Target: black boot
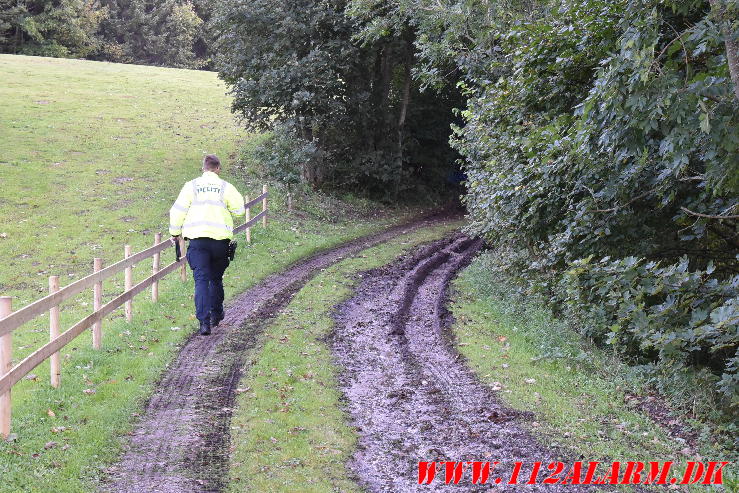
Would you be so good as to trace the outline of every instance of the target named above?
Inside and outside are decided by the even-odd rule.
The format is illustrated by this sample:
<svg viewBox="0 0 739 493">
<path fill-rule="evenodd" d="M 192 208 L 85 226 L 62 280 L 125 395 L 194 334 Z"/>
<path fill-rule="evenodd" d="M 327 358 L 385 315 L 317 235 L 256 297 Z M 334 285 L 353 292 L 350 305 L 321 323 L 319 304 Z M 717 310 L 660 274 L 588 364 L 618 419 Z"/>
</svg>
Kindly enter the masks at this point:
<svg viewBox="0 0 739 493">
<path fill-rule="evenodd" d="M 210 324 L 212 328 L 214 328 L 218 326 L 220 322 L 224 319 L 225 315 L 222 311 L 219 315 L 217 315 L 211 314 L 210 319 Z"/>
<path fill-rule="evenodd" d="M 211 330 L 210 323 L 209 321 L 201 321 L 200 324 L 199 334 L 202 335 L 209 335 L 211 334 Z"/>
</svg>

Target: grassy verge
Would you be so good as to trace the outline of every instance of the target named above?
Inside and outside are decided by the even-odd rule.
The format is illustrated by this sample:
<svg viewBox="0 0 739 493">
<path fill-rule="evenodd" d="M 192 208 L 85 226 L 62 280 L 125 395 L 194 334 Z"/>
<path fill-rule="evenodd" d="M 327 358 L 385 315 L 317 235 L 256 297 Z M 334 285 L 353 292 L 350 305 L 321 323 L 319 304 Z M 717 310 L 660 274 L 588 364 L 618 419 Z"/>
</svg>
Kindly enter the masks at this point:
<svg viewBox="0 0 739 493">
<path fill-rule="evenodd" d="M 600 461 L 674 461 L 682 468 L 690 460 L 732 460 L 728 452 L 708 443 L 697 450 L 681 439 L 671 436 L 651 419 L 627 405 L 626 392 L 634 388 L 628 369 L 614 357 L 589 345 L 547 311 L 533 304 L 526 306 L 508 297 L 499 289 L 491 286 L 497 282 L 479 259 L 462 273 L 454 284 L 454 330 L 459 350 L 482 380 L 498 390 L 501 399 L 513 408 L 533 412 L 536 420 L 523 424 L 546 444 L 558 447 L 572 457 Z M 728 491 L 736 487 L 736 476 L 728 469 Z"/>
<path fill-rule="evenodd" d="M 406 249 L 441 237 L 455 225 L 448 225 L 417 231 L 364 251 L 358 256 L 332 266 L 309 282 L 269 327 L 263 336 L 263 343 L 254 353 L 246 374 L 241 383 L 241 391 L 232 423 L 231 491 L 310 492 L 343 491 L 360 491 L 346 468 L 346 462 L 354 450 L 356 435 L 346 422 L 337 388 L 336 373 L 329 350 L 324 341 L 333 327 L 332 311 L 334 306 L 349 297 L 356 282 L 355 273 L 389 263 Z"/>
<path fill-rule="evenodd" d="M 240 135 L 228 110 L 229 101 L 214 73 L 82 61 L 0 55 L 0 69 L 8 80 L 0 88 L 3 104 L 0 109 L 0 244 L 0 294 L 13 296 L 16 310 L 47 293 L 47 276 L 60 275 L 62 286 L 91 272 L 92 257 L 102 257 L 107 265 L 122 258 L 123 244 L 128 243 L 137 251 L 151 245 L 154 231 L 167 230 L 167 212 L 183 183 L 197 175 L 203 153 L 236 155 L 237 141 L 256 137 Z M 85 333 L 62 351 L 62 388 L 55 390 L 48 385 L 49 363 L 44 363 L 13 389 L 13 442 L 0 442 L 0 492 L 94 491 L 96 482 L 120 451 L 120 437 L 130 430 L 140 408 L 161 373 L 195 325 L 191 279 L 183 285 L 174 274 L 160 284 L 160 304 L 151 304 L 144 293 L 134 301 L 134 323 L 126 323 L 121 309 L 103 322 L 103 351 L 92 351 L 90 336 Z M 391 211 L 366 203 L 341 203 L 340 214 L 328 221 L 312 211 L 320 205 L 321 197 L 309 196 L 287 215 L 283 197 L 277 192 L 270 201 L 275 215 L 267 229 L 255 228 L 251 247 L 241 240 L 238 257 L 226 273 L 225 284 L 230 297 L 302 257 L 401 220 L 415 211 Z M 44 316 L 13 333 L 14 361 L 19 361 L 48 340 L 48 317 Z M 92 293 L 88 291 L 62 304 L 62 329 L 91 313 Z M 239 172 L 226 175 L 242 192 L 257 196 L 262 182 L 244 182 Z M 105 282 L 105 302 L 123 290 L 121 275 Z M 134 270 L 135 282 L 149 276 L 150 266 L 143 263 Z M 171 262 L 174 253 L 166 251 L 162 262 Z M 227 173 L 234 169 L 232 161 L 225 159 Z"/>
<path fill-rule="evenodd" d="M 93 491 L 95 483 L 118 455 L 122 442 L 119 438 L 131 429 L 141 405 L 151 392 L 155 382 L 182 342 L 195 328 L 192 296 L 193 288 L 191 276 L 184 285 L 175 274 L 162 283 L 159 304 L 152 304 L 144 294 L 134 302 L 134 321 L 127 324 L 120 311 L 104 323 L 103 351 L 92 351 L 89 334 L 82 335 L 62 351 L 62 387 L 54 390 L 48 384 L 48 363 L 43 364 L 13 389 L 13 429 L 16 439 L 10 442 L 0 442 L 0 491 L 74 492 Z M 226 273 L 225 282 L 229 298 L 289 264 L 316 251 L 379 228 L 380 222 L 355 225 L 323 226 L 324 234 L 298 234 L 281 224 L 255 231 L 253 245 L 240 247 L 239 256 Z"/>
</svg>

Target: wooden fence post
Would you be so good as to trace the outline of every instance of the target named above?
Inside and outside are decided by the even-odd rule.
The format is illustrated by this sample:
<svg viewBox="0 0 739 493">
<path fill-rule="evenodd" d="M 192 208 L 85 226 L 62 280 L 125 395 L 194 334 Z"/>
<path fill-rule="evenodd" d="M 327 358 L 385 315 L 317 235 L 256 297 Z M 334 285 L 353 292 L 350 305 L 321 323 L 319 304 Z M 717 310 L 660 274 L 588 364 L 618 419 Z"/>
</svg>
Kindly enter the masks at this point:
<svg viewBox="0 0 739 493">
<path fill-rule="evenodd" d="M 262 209 L 265 214 L 263 215 L 262 222 L 263 227 L 266 228 L 267 224 L 267 213 L 266 215 L 267 207 L 267 197 L 265 196 L 262 202 Z M 264 186 L 263 184 L 263 194 L 267 194 L 268 190 L 266 183 Z"/>
<path fill-rule="evenodd" d="M 185 260 L 186 254 L 186 250 L 185 241 L 183 237 L 181 235 L 178 239 L 180 243 L 180 249 L 182 257 L 181 261 L 182 263 L 180 274 L 181 281 L 185 282 L 187 279 L 187 261 Z"/>
<path fill-rule="evenodd" d="M 50 378 L 51 386 L 58 389 L 60 385 L 60 376 L 61 372 L 60 363 L 60 353 L 56 352 L 50 356 Z M 58 305 L 51 308 L 49 313 L 50 319 L 50 341 L 55 340 L 60 334 L 60 311 Z M 53 294 L 59 291 L 59 276 L 49 276 L 49 295 Z"/>
<path fill-rule="evenodd" d="M 96 313 L 102 306 L 103 285 L 102 280 L 101 280 L 93 285 L 93 309 Z M 92 330 L 93 348 L 97 350 L 101 349 L 102 335 L 102 321 L 98 321 L 93 324 Z M 103 269 L 103 262 L 102 258 L 94 258 L 94 273 Z"/>
<path fill-rule="evenodd" d="M 10 432 L 11 410 L 11 390 L 9 390 L 0 396 L 0 436 L 5 439 L 9 438 Z M 8 373 L 12 368 L 12 332 L 0 337 L 0 376 Z M 0 297 L 0 319 L 4 318 L 12 313 L 12 297 Z"/>
<path fill-rule="evenodd" d="M 124 289 L 127 293 L 133 286 L 133 266 L 129 266 L 125 268 L 124 277 Z M 132 299 L 125 302 L 125 307 L 124 309 L 127 323 L 132 321 Z M 132 254 L 132 250 L 131 245 L 124 245 L 124 258 L 129 258 Z"/>
<path fill-rule="evenodd" d="M 246 231 L 246 239 L 247 243 L 251 243 L 251 228 L 247 226 Z M 251 212 L 250 207 L 247 207 L 246 210 L 245 222 L 248 223 L 251 219 Z M 245 198 L 245 203 L 248 203 L 250 199 L 248 195 L 246 195 Z"/>
<path fill-rule="evenodd" d="M 152 273 L 154 275 L 158 273 L 160 268 L 160 253 L 156 253 L 153 258 L 153 262 Z M 158 302 L 159 289 L 159 285 L 158 281 L 152 284 L 152 288 L 151 295 L 152 302 Z M 154 244 L 155 246 L 161 243 L 162 233 L 156 233 L 155 235 Z"/>
</svg>

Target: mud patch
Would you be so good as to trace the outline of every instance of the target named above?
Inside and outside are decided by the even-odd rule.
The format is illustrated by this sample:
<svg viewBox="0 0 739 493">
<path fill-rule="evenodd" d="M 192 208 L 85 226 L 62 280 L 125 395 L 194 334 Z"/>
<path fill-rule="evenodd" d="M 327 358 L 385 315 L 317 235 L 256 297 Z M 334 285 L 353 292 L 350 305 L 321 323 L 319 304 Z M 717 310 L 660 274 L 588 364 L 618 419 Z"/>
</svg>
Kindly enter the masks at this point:
<svg viewBox="0 0 739 493">
<path fill-rule="evenodd" d="M 352 422 L 360 435 L 358 449 L 349 465 L 365 488 L 374 492 L 458 491 L 529 491 L 591 491 L 595 488 L 566 485 L 504 485 L 512 473 L 515 460 L 530 465 L 521 475 L 529 479 L 531 463 L 561 460 L 559 452 L 542 446 L 518 424 L 532 414 L 519 413 L 501 404 L 491 389 L 480 382 L 466 366 L 458 352 L 449 343 L 448 328 L 452 319 L 445 307 L 447 286 L 451 278 L 471 260 L 482 244 L 463 235 L 432 245 L 391 265 L 365 273 L 354 297 L 338 307 L 335 317 L 336 328 L 330 339 L 334 358 L 343 369 L 340 381 Z M 503 484 L 473 485 L 469 471 L 458 486 L 444 484 L 444 474 L 431 486 L 418 484 L 418 461 L 501 461 L 493 477 L 505 478 Z"/>
<path fill-rule="evenodd" d="M 684 455 L 691 455 L 698 446 L 698 433 L 686 423 L 672 416 L 668 405 L 660 395 L 639 395 L 628 393 L 626 396 L 626 403 L 632 408 L 647 415 L 660 425 L 669 434 L 687 444 L 688 448 L 684 450 Z"/>
<path fill-rule="evenodd" d="M 132 204 L 134 200 L 128 199 L 122 199 L 112 203 L 105 207 L 109 210 L 120 210 L 126 208 Z"/>
<path fill-rule="evenodd" d="M 175 360 L 171 363 L 142 412 L 142 416 L 128 440 L 121 461 L 107 471 L 107 477 L 99 489 L 111 492 L 215 492 L 223 489 L 227 475 L 230 438 L 229 431 L 236 386 L 244 370 L 244 357 L 255 345 L 263 329 L 305 283 L 322 269 L 358 252 L 412 230 L 458 218 L 447 214 L 437 214 L 427 218 L 391 228 L 381 233 L 358 239 L 294 264 L 283 272 L 269 277 L 241 295 L 227 307 L 224 319 L 209 337 L 192 336 L 187 340 Z"/>
</svg>

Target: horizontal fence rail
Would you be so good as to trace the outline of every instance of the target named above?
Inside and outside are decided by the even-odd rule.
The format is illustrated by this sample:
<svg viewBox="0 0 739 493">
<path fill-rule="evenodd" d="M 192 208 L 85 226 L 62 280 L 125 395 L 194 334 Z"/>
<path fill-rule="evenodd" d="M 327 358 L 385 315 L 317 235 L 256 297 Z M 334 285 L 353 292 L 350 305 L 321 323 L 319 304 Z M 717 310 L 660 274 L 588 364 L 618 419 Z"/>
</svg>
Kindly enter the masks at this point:
<svg viewBox="0 0 739 493">
<path fill-rule="evenodd" d="M 57 389 L 60 385 L 61 369 L 59 361 L 59 351 L 88 329 L 93 328 L 93 347 L 100 350 L 102 337 L 101 320 L 125 304 L 126 321 L 130 322 L 133 317 L 133 298 L 151 286 L 152 302 L 157 302 L 159 294 L 158 282 L 168 275 L 180 269 L 181 280 L 186 280 L 186 263 L 183 238 L 179 238 L 182 250 L 180 259 L 160 269 L 161 253 L 168 248 L 173 248 L 174 237 L 161 241 L 161 234 L 157 232 L 153 246 L 135 254 L 131 253 L 130 246 L 126 245 L 124 259 L 104 268 L 101 259 L 95 259 L 93 273 L 60 289 L 57 276 L 49 277 L 49 290 L 50 294 L 16 311 L 12 311 L 12 301 L 10 297 L 0 297 L 0 437 L 7 439 L 10 435 L 11 401 L 12 387 L 47 359 L 51 359 L 51 385 Z M 24 324 L 47 312 L 50 314 L 50 341 L 13 366 L 12 361 L 12 333 Z M 93 287 L 93 313 L 84 318 L 65 331 L 60 333 L 59 320 L 59 304 Z M 252 200 L 245 196 L 246 219 L 244 223 L 234 228 L 234 234 L 246 232 L 247 242 L 251 243 L 251 228 L 261 221 L 266 228 L 268 212 L 267 205 L 268 190 L 265 184 L 261 195 Z M 102 303 L 103 281 L 121 272 L 125 272 L 125 291 L 104 305 Z M 132 269 L 136 264 L 153 257 L 152 275 L 133 286 Z M 261 205 L 262 211 L 251 217 L 251 208 Z"/>
<path fill-rule="evenodd" d="M 160 244 L 143 251 L 70 284 L 53 294 L 46 296 L 0 320 L 0 336 L 10 333 L 18 327 L 44 313 L 68 299 L 80 293 L 86 289 L 122 271 L 172 246 L 171 240 L 166 240 Z"/>
</svg>

